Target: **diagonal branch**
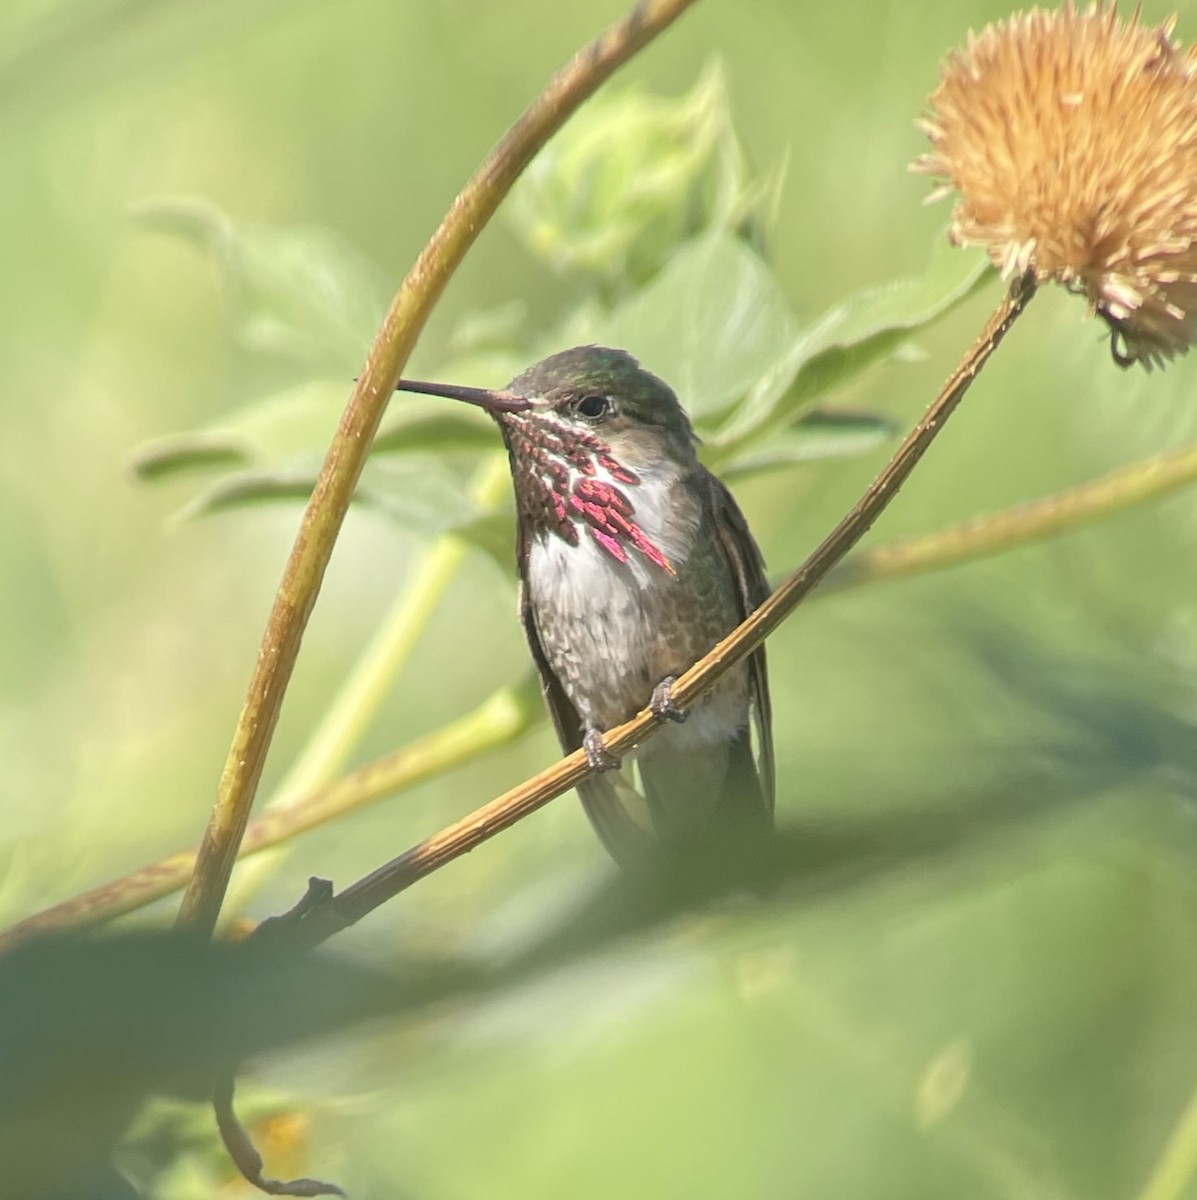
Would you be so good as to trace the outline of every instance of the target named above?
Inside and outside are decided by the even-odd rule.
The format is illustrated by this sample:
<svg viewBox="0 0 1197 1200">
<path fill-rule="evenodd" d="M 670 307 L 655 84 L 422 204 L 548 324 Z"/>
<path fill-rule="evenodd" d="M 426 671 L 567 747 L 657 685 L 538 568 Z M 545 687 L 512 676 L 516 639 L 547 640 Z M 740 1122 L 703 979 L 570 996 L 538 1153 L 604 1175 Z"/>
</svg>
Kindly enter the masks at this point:
<svg viewBox="0 0 1197 1200">
<path fill-rule="evenodd" d="M 764 604 L 675 682 L 670 693 L 678 707 L 688 708 L 727 671 L 755 650 L 853 547 L 888 506 L 1037 288 L 1030 273 L 1015 281 L 965 357 L 897 451 L 854 506 L 786 582 L 779 586 Z M 577 784 L 590 772 L 584 752 L 578 751 L 390 861 L 336 895 L 303 908 L 290 923 L 298 926 L 300 942 L 314 945 L 356 921 L 415 882 L 471 850 Z M 626 753 L 651 735 L 662 720 L 647 708 L 630 721 L 604 733 L 604 746 L 617 756 Z"/>
<path fill-rule="evenodd" d="M 386 406 L 417 337 L 442 290 L 523 169 L 572 113 L 619 67 L 687 9 L 694 0 L 642 0 L 626 16 L 579 53 L 552 80 L 485 159 L 458 197 L 412 268 L 391 305 L 340 422 L 307 507 L 269 617 L 256 664 L 221 777 L 216 801 L 180 912 L 181 921 L 209 932 L 214 928 L 244 832 L 301 639 L 356 484 Z"/>
</svg>

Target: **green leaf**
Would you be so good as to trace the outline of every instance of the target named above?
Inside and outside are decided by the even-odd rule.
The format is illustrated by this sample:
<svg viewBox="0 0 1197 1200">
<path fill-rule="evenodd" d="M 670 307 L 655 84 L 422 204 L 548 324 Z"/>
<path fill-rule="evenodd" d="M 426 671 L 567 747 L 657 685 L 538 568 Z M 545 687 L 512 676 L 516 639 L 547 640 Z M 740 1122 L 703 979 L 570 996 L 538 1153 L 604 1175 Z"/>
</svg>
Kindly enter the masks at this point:
<svg viewBox="0 0 1197 1200">
<path fill-rule="evenodd" d="M 961 253 L 941 237 L 935 244 L 929 264 L 921 275 L 872 286 L 837 304 L 803 332 L 763 371 L 727 424 L 711 440 L 719 446 L 736 446 L 765 429 L 787 423 L 819 398 L 850 381 L 875 362 L 894 352 L 914 333 L 929 326 L 956 307 L 991 279 L 993 271 L 987 260 L 976 254 Z"/>
<path fill-rule="evenodd" d="M 125 1127 L 148 1096 L 167 1093 L 194 1101 L 211 1097 L 214 1080 L 250 1054 L 341 1031 L 349 1024 L 390 1012 L 409 982 L 345 960 L 286 952 L 282 939 L 236 944 L 209 943 L 186 932 L 143 931 L 98 937 L 74 936 L 41 937 L 9 950 L 0 963 L 0 1156 L 6 1195 L 46 1199 L 53 1197 L 124 1197 L 136 1194 L 110 1173 L 112 1154 Z M 412 999 L 425 1002 L 434 971 L 416 971 Z M 436 980 L 453 985 L 467 974 L 455 969 Z"/>
<path fill-rule="evenodd" d="M 240 339 L 253 350 L 283 359 L 307 371 L 352 374 L 360 365 L 385 312 L 386 284 L 379 270 L 333 230 L 317 227 L 287 227 L 238 223 L 211 204 L 191 197 L 146 201 L 135 210 L 134 217 L 147 228 L 192 242 L 205 251 L 222 271 L 236 305 Z"/>
<path fill-rule="evenodd" d="M 600 93 L 543 149 L 513 190 L 508 213 L 519 237 L 533 253 L 561 271 L 594 276 L 611 290 L 644 284 L 662 270 L 682 243 L 709 230 L 735 231 L 751 225 L 769 189 L 753 186 L 734 127 L 722 71 L 716 66 L 708 67 L 688 95 L 676 99 L 650 95 L 635 89 Z"/>
<path fill-rule="evenodd" d="M 726 232 L 717 232 L 685 245 L 655 280 L 604 318 L 591 314 L 589 339 L 627 349 L 674 387 L 693 418 L 700 423 L 724 413 L 751 388 L 765 367 L 787 351 L 797 335 L 796 323 L 780 287 L 766 265 L 748 245 Z"/>
<path fill-rule="evenodd" d="M 503 511 L 486 513 L 454 528 L 453 532 L 467 541 L 473 546 L 487 554 L 504 574 L 514 579 L 516 574 L 514 515 L 509 508 Z"/>
<path fill-rule="evenodd" d="M 195 431 L 153 439 L 134 450 L 128 460 L 129 468 L 138 479 L 149 482 L 178 473 L 247 464 L 251 456 L 245 444 L 235 437 L 222 431 Z"/>
<path fill-rule="evenodd" d="M 276 393 L 200 429 L 152 440 L 134 451 L 129 462 L 138 479 L 149 481 L 177 474 L 232 465 L 261 468 L 293 462 L 297 455 L 319 456 L 330 439 L 348 392 L 348 383 L 317 381 Z"/>
<path fill-rule="evenodd" d="M 493 422 L 481 410 L 445 401 L 409 404 L 405 399 L 383 424 L 374 442 L 371 454 L 393 454 L 435 451 L 440 452 L 492 449 L 499 444 L 499 434 Z"/>
<path fill-rule="evenodd" d="M 366 465 L 359 488 L 358 501 L 382 512 L 403 526 L 429 537 L 453 530 L 463 530 L 480 517 L 479 509 L 469 498 L 461 478 L 438 456 L 428 454 L 398 457 L 372 458 Z"/>
<path fill-rule="evenodd" d="M 291 470 L 249 469 L 228 474 L 203 489 L 182 507 L 177 515 L 178 519 L 184 521 L 212 515 L 232 509 L 270 502 L 286 501 L 304 503 L 310 495 L 316 480 L 316 470 L 297 467 Z"/>
<path fill-rule="evenodd" d="M 270 395 L 199 429 L 155 438 L 135 449 L 129 457 L 129 467 L 137 478 L 150 483 L 174 475 L 232 467 L 261 468 L 293 461 L 297 455 L 321 456 L 332 435 L 351 386 L 349 382 L 318 380 Z M 400 394 L 393 400 L 373 445 L 372 453 L 389 455 L 434 452 L 478 452 L 499 447 L 501 438 L 492 420 L 478 408 L 450 401 Z M 493 379 L 506 378 L 509 370 L 506 360 Z"/>
<path fill-rule="evenodd" d="M 467 496 L 460 479 L 443 461 L 431 455 L 372 460 L 367 464 L 353 498 L 354 504 L 379 511 L 402 527 L 430 538 L 455 529 L 474 540 L 468 532 L 480 515 Z M 310 460 L 283 467 L 251 469 L 226 475 L 198 493 L 179 513 L 180 520 L 190 520 L 266 503 L 306 503 L 318 476 L 318 462 Z"/>
<path fill-rule="evenodd" d="M 898 426 L 892 419 L 874 414 L 829 410 L 813 410 L 788 429 L 760 443 L 754 442 L 745 452 L 722 459 L 714 454 L 712 466 L 723 479 L 732 480 L 772 470 L 828 459 L 854 457 L 871 452 L 894 436 Z"/>
<path fill-rule="evenodd" d="M 334 430 L 349 387 L 348 382 L 316 381 L 270 396 L 203 429 L 156 439 L 135 450 L 129 463 L 136 477 L 147 482 L 178 476 L 208 476 L 206 484 L 181 508 L 178 519 L 189 520 L 265 503 L 304 503 L 310 496 L 326 446 Z M 392 403 L 354 497 L 355 503 L 376 509 L 408 529 L 430 537 L 453 529 L 491 554 L 506 569 L 510 569 L 512 537 L 508 518 L 501 547 L 495 531 L 477 523 L 480 513 L 465 497 L 460 458 L 449 460 L 446 455 L 467 455 L 472 463 L 481 452 L 493 452 L 501 446 L 500 435 L 489 417 L 469 405 L 403 394 Z M 505 360 L 498 364 L 496 378 L 505 376 L 511 365 Z M 479 373 L 463 366 L 464 375 L 476 379 Z"/>
</svg>

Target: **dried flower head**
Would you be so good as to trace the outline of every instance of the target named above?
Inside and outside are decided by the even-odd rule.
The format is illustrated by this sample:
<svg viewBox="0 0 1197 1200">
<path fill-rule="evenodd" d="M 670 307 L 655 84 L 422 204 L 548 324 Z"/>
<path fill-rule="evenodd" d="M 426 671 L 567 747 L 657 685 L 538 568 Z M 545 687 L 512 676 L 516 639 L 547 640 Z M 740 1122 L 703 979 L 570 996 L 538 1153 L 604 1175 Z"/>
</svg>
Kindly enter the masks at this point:
<svg viewBox="0 0 1197 1200">
<path fill-rule="evenodd" d="M 930 199 L 957 191 L 951 234 L 957 244 L 983 244 L 1006 276 L 1032 269 L 1040 281 L 1052 278 L 1083 294 L 1112 330 L 1112 353 L 1121 366 L 1139 361 L 1149 368 L 1187 350 L 1197 333 L 1197 55 L 1172 43 L 1173 18 L 1154 30 L 1140 26 L 1138 10 L 1127 23 L 1099 1 L 1081 13 L 1070 2 L 1058 11 L 1033 10 L 988 27 L 946 61 L 922 126 L 934 147 L 911 168 L 945 180 Z"/>
</svg>

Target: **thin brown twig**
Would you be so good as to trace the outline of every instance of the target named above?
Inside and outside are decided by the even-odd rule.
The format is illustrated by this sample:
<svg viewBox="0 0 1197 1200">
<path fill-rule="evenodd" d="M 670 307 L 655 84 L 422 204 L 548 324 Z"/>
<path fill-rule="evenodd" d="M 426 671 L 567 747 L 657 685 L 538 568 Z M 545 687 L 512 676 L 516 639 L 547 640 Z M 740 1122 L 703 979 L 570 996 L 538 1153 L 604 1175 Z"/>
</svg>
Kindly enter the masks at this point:
<svg viewBox="0 0 1197 1200">
<path fill-rule="evenodd" d="M 1014 282 L 965 357 L 897 451 L 853 507 L 804 562 L 755 612 L 675 682 L 670 693 L 677 707 L 688 708 L 726 672 L 756 649 L 852 548 L 887 507 L 1036 290 L 1035 278 L 1030 273 Z M 324 902 L 308 906 L 295 921 L 302 944 L 314 945 L 353 923 L 417 881 L 469 851 L 525 817 L 581 781 L 590 771 L 585 754 L 579 750 L 412 848 Z M 646 708 L 630 721 L 604 733 L 604 746 L 618 757 L 648 738 L 662 720 Z"/>
<path fill-rule="evenodd" d="M 694 0 L 643 0 L 624 17 L 578 54 L 550 82 L 487 157 L 463 189 L 412 268 L 391 305 L 343 415 L 307 507 L 269 617 L 256 664 L 221 777 L 215 804 L 179 914 L 182 922 L 209 932 L 214 928 L 244 833 L 283 699 L 306 626 L 352 494 L 386 406 L 417 337 L 442 290 L 523 169 L 572 112 L 618 68 L 686 10 Z"/>
<path fill-rule="evenodd" d="M 220 1082 L 213 1099 L 213 1107 L 218 1131 L 231 1159 L 237 1164 L 244 1178 L 264 1194 L 295 1197 L 345 1196 L 344 1190 L 329 1182 L 307 1177 L 288 1180 L 273 1179 L 264 1175 L 264 1163 L 249 1134 L 236 1115 L 234 1107 L 234 1077 L 230 1074 Z"/>
</svg>

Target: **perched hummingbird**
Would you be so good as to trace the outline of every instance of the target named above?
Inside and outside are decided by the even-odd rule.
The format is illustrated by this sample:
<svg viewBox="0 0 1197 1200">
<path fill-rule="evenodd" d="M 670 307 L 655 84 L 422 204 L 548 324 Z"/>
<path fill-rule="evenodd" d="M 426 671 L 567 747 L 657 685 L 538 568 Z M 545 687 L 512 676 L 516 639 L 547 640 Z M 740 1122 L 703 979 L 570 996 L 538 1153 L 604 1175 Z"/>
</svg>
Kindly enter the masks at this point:
<svg viewBox="0 0 1197 1200">
<path fill-rule="evenodd" d="M 765 599 L 769 592 L 759 550 L 732 495 L 698 460 L 691 423 L 673 391 L 623 350 L 583 345 L 554 355 L 522 372 L 503 392 L 403 380 L 399 389 L 471 401 L 487 409 L 499 424 L 509 457 L 517 505 L 516 557 L 520 583 L 520 614 L 553 722 L 566 753 L 582 746 L 596 771 L 578 788 L 590 820 L 613 857 L 625 866 L 639 859 L 655 839 L 676 842 L 736 820 L 768 827 L 772 817 L 774 778 L 770 704 L 764 648 L 758 650 L 686 713 L 674 708 L 668 690 L 675 679 Z M 605 750 L 602 732 L 629 719 L 647 704 L 674 721 L 633 753 L 634 772 Z"/>
</svg>

